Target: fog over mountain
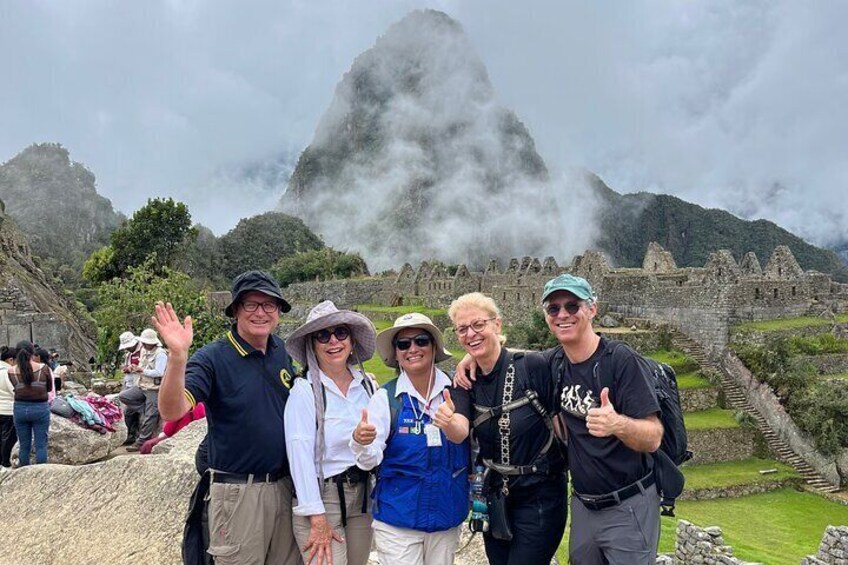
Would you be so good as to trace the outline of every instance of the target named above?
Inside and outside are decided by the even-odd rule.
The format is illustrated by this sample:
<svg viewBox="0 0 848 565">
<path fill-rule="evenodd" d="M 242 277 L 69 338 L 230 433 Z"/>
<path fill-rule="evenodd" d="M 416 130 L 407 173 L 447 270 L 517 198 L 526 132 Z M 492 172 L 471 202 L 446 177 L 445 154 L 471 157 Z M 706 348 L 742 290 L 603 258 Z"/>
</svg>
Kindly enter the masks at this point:
<svg viewBox="0 0 848 565">
<path fill-rule="evenodd" d="M 508 1 L 468 0 L 370 2 L 286 2 L 263 0 L 244 5 L 209 2 L 92 3 L 75 0 L 48 3 L 11 0 L 0 5 L 0 50 L 6 55 L 0 101 L 0 162 L 6 161 L 34 142 L 58 142 L 97 176 L 97 190 L 128 215 L 152 196 L 171 196 L 188 202 L 194 217 L 221 235 L 245 216 L 269 210 L 285 189 L 276 175 L 246 173 L 265 160 L 287 169 L 315 135 L 316 125 L 334 96 L 334 87 L 356 56 L 374 44 L 374 39 L 415 8 L 436 7 L 461 23 L 473 48 L 487 68 L 497 105 L 511 110 L 527 128 L 553 179 L 575 166 L 595 172 L 616 190 L 671 193 L 705 206 L 725 208 L 744 217 L 769 219 L 813 242 L 844 249 L 848 238 L 846 193 L 848 132 L 848 44 L 842 35 L 848 3 L 802 3 L 786 0 L 650 1 L 599 3 L 549 0 L 526 5 Z"/>
<path fill-rule="evenodd" d="M 358 56 L 335 90 L 335 97 L 320 122 L 313 141 L 302 154 L 281 203 L 283 210 L 302 218 L 331 245 L 361 251 L 373 268 L 387 268 L 431 258 L 482 266 L 491 258 L 529 254 L 567 256 L 583 251 L 593 240 L 593 212 L 589 191 L 584 183 L 550 184 L 548 172 L 526 128 L 512 112 L 498 105 L 486 69 L 458 23 L 440 11 L 416 11 L 390 27 L 371 49 Z M 583 201 L 584 222 L 574 223 L 566 213 L 565 200 Z"/>
</svg>

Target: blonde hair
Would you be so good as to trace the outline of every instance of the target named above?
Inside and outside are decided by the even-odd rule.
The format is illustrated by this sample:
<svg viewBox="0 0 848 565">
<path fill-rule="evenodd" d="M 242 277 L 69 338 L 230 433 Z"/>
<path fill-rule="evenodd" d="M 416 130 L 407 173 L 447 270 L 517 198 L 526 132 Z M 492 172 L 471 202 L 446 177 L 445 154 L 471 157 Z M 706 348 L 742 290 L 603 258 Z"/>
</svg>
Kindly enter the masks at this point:
<svg viewBox="0 0 848 565">
<path fill-rule="evenodd" d="M 494 300 L 490 297 L 480 292 L 472 292 L 463 295 L 455 299 L 451 304 L 448 310 L 448 315 L 452 322 L 455 323 L 455 318 L 458 311 L 468 308 L 475 308 L 484 311 L 491 317 L 501 319 L 501 313 Z M 502 346 L 506 341 L 506 335 L 499 333 L 499 340 Z"/>
</svg>

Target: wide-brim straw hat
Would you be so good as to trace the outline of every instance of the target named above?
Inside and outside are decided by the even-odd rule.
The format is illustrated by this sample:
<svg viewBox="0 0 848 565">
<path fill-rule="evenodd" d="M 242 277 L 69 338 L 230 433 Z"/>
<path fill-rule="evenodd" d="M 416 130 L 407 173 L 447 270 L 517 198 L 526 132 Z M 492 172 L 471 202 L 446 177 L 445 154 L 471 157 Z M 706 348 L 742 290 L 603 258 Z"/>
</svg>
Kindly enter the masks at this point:
<svg viewBox="0 0 848 565">
<path fill-rule="evenodd" d="M 119 337 L 120 342 L 119 344 L 118 351 L 120 351 L 132 348 L 136 346 L 138 342 L 138 338 L 130 331 L 127 331 L 122 333 Z"/>
<path fill-rule="evenodd" d="M 380 332 L 377 337 L 377 350 L 381 357 L 384 364 L 390 367 L 399 368 L 394 343 L 395 336 L 402 330 L 408 328 L 413 328 L 425 330 L 431 334 L 435 341 L 435 363 L 451 358 L 451 353 L 444 346 L 444 339 L 441 331 L 434 325 L 429 317 L 419 313 L 408 313 L 396 319 L 392 327 Z"/>
<path fill-rule="evenodd" d="M 306 322 L 295 330 L 286 341 L 286 347 L 290 355 L 303 366 L 307 363 L 307 348 L 311 346 L 309 342 L 311 334 L 322 329 L 343 325 L 350 329 L 353 340 L 353 351 L 357 361 L 365 362 L 373 356 L 375 348 L 376 331 L 372 322 L 365 316 L 359 313 L 348 310 L 339 310 L 332 301 L 327 300 L 320 303 L 311 309 L 307 316 Z"/>
</svg>

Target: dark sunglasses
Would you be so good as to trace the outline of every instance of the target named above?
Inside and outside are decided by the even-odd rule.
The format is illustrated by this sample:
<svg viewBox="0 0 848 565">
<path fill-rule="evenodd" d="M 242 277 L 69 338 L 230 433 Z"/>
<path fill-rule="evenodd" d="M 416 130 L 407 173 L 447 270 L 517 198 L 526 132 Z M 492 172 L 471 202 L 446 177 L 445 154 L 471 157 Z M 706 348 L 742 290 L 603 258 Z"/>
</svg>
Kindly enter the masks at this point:
<svg viewBox="0 0 848 565">
<path fill-rule="evenodd" d="M 545 308 L 546 313 L 552 317 L 556 317 L 563 309 L 570 315 L 576 314 L 579 310 L 581 306 L 581 302 L 571 302 L 560 305 L 561 304 L 548 304 Z"/>
<path fill-rule="evenodd" d="M 433 343 L 433 339 L 428 334 L 421 334 L 411 338 L 399 338 L 394 341 L 394 344 L 397 349 L 403 351 L 407 350 L 411 347 L 413 342 L 414 342 L 417 347 L 421 348 L 429 346 Z"/>
<path fill-rule="evenodd" d="M 320 343 L 325 344 L 330 341 L 331 336 L 335 336 L 338 341 L 344 341 L 350 337 L 350 330 L 344 326 L 338 326 L 331 331 L 327 329 L 318 330 L 312 334 L 312 338 Z"/>
</svg>

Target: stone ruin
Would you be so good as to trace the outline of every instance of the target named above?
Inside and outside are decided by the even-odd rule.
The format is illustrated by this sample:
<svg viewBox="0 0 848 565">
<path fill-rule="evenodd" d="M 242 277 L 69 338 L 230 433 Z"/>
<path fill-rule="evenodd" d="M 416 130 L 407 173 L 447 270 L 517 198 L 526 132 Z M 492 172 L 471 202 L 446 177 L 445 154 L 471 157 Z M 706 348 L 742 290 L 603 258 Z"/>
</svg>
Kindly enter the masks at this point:
<svg viewBox="0 0 848 565">
<path fill-rule="evenodd" d="M 404 300 L 432 308 L 446 308 L 453 299 L 466 292 L 480 291 L 494 297 L 509 324 L 527 323 L 533 310 L 539 308 L 542 288 L 546 281 L 560 273 L 573 273 L 590 281 L 598 295 L 601 313 L 616 312 L 622 316 L 671 323 L 716 356 L 726 345 L 728 328 L 732 323 L 819 314 L 824 311 L 839 313 L 848 311 L 848 284 L 834 282 L 827 274 L 802 270 L 788 246 L 777 246 L 763 269 L 756 255 L 749 251 L 739 263 L 728 250 L 713 252 L 704 267 L 678 267 L 670 253 L 654 242 L 649 245 L 641 268 L 613 268 L 602 252 L 588 251 L 576 257 L 569 266 L 559 266 L 553 257 L 511 259 L 504 268 L 493 259 L 482 272 L 470 270 L 466 265 L 459 265 L 452 274 L 442 266 L 423 262 L 417 268 L 405 263 L 395 276 L 293 284 L 286 290 L 293 301 L 313 305 L 318 299 L 334 298 L 342 308 L 371 303 L 396 305 Z"/>
</svg>

